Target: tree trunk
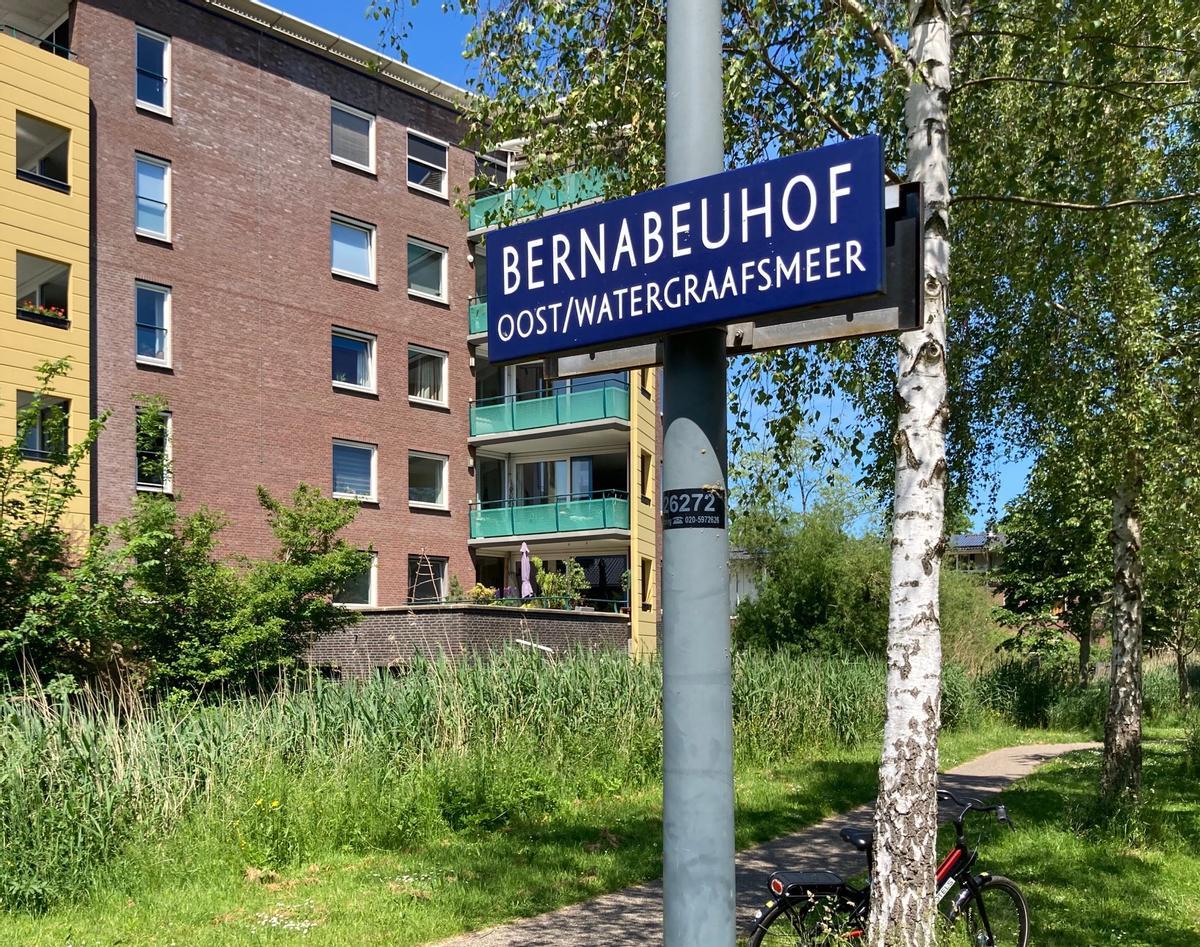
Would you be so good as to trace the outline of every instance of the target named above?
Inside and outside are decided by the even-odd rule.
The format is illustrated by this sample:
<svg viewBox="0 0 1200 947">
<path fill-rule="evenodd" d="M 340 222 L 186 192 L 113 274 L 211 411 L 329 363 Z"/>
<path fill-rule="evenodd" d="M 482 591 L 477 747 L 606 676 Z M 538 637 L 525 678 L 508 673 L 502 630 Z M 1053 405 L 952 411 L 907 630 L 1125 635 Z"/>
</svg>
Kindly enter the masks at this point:
<svg viewBox="0 0 1200 947">
<path fill-rule="evenodd" d="M 1136 457 L 1127 459 L 1127 474 L 1114 492 L 1112 543 L 1114 560 L 1113 626 L 1109 700 L 1105 724 L 1105 742 L 1102 765 L 1101 796 L 1110 805 L 1135 797 L 1140 790 L 1141 774 L 1142 653 L 1143 603 L 1140 512 L 1138 508 L 1140 489 L 1140 464 Z"/>
<path fill-rule="evenodd" d="M 1175 655 L 1178 679 L 1179 699 L 1181 707 L 1187 708 L 1190 698 L 1190 687 L 1187 664 L 1187 654 L 1182 646 L 1175 648 Z"/>
<path fill-rule="evenodd" d="M 1088 627 L 1082 630 L 1079 640 L 1079 687 L 1087 687 L 1091 680 L 1093 672 L 1091 661 L 1091 641 L 1092 635 L 1089 615 Z"/>
<path fill-rule="evenodd" d="M 1087 687 L 1093 676 L 1094 670 L 1091 659 L 1093 604 L 1086 595 L 1081 595 L 1068 617 L 1068 622 L 1073 634 L 1079 642 L 1078 682 L 1080 687 Z"/>
<path fill-rule="evenodd" d="M 949 283 L 948 199 L 949 195 L 948 109 L 950 89 L 950 33 L 945 9 L 937 4 L 910 0 L 908 58 L 913 70 L 906 103 L 909 178 L 923 183 L 926 212 L 924 252 L 925 271 L 925 326 L 899 336 L 898 385 L 899 414 L 895 438 L 896 471 L 887 657 L 887 709 L 875 820 L 875 853 L 868 947 L 928 947 L 934 943 L 938 740 L 940 721 L 941 646 L 938 595 L 943 548 L 946 394 L 946 311 Z"/>
</svg>

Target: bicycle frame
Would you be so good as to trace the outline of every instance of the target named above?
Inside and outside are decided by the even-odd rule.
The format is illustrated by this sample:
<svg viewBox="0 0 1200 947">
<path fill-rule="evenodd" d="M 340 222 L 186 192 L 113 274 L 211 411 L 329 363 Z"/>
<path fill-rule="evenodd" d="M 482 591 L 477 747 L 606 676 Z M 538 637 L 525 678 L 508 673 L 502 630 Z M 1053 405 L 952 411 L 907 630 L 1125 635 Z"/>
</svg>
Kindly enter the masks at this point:
<svg viewBox="0 0 1200 947">
<path fill-rule="evenodd" d="M 970 811 L 996 811 L 1001 822 L 1008 823 L 1007 810 L 998 806 L 984 807 L 973 801 L 966 804 L 953 820 L 955 831 L 955 844 L 940 861 L 935 872 L 935 903 L 943 912 L 948 923 L 953 923 L 972 900 L 990 942 L 994 937 L 981 893 L 981 888 L 990 876 L 986 873 L 971 874 L 978 859 L 978 852 L 967 844 L 964 821 Z M 836 935 L 838 940 L 857 941 L 865 937 L 870 895 L 869 879 L 868 884 L 861 889 L 845 883 L 812 886 L 806 889 L 806 895 L 832 895 L 851 905 L 849 916 L 856 929 Z M 770 889 L 783 900 L 798 904 L 803 902 L 804 897 L 789 894 L 784 885 L 773 876 Z M 946 909 L 941 907 L 957 885 L 962 887 Z M 873 870 L 872 852 L 867 850 L 868 880 Z M 962 802 L 950 796 L 957 804 Z"/>
</svg>

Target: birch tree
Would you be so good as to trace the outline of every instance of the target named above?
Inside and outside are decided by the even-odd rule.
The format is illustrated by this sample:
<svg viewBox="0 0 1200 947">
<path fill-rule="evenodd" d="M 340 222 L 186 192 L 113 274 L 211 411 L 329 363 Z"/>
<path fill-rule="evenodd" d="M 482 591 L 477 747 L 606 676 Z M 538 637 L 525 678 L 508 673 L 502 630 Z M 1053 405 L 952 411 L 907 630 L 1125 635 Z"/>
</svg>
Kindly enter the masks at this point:
<svg viewBox="0 0 1200 947">
<path fill-rule="evenodd" d="M 937 583 L 946 499 L 961 507 L 977 462 L 1005 438 L 1036 448 L 1055 415 L 1027 384 L 1046 345 L 1026 339 L 1031 358 L 1019 365 L 1004 361 L 1012 347 L 997 326 L 1037 300 L 1047 338 L 1073 302 L 1061 290 L 1083 260 L 1091 277 L 1104 271 L 1097 230 L 1076 241 L 1071 216 L 1100 220 L 1137 202 L 1168 199 L 1176 181 L 1153 183 L 1140 175 L 1121 180 L 1106 158 L 1110 129 L 1125 141 L 1141 119 L 1112 105 L 1160 92 L 1186 91 L 1178 75 L 1120 74 L 1136 52 L 1176 55 L 1183 43 L 1175 34 L 1195 18 L 1183 0 L 1165 0 L 1159 13 L 1145 0 L 1123 0 L 1111 11 L 1102 3 L 1000 2 L 980 11 L 953 9 L 943 0 L 874 6 L 862 0 L 725 0 L 725 99 L 728 161 L 735 165 L 873 131 L 884 138 L 889 181 L 922 180 L 928 201 L 926 326 L 900 340 L 883 339 L 791 350 L 737 362 L 735 389 L 754 389 L 763 432 L 787 455 L 799 431 L 841 438 L 836 419 L 820 418 L 810 406 L 840 396 L 871 421 L 837 445 L 866 465 L 869 481 L 891 498 L 895 535 L 888 739 L 881 780 L 880 858 L 869 941 L 873 946 L 931 944 L 938 675 Z M 662 5 L 644 0 L 520 0 L 488 8 L 469 0 L 461 6 L 478 18 L 466 52 L 478 69 L 470 123 L 475 145 L 485 149 L 519 137 L 532 160 L 517 176 L 516 184 L 536 184 L 574 167 L 606 170 L 610 197 L 662 183 Z M 1069 365 L 1075 351 L 1052 346 L 1052 366 L 1040 379 L 1048 401 L 1115 389 L 1111 362 Z M 1098 333 L 1112 327 L 1112 306 L 1133 303 L 1154 273 L 1135 238 L 1115 245 L 1141 259 L 1123 294 L 1087 311 Z M 1121 513 L 1126 551 L 1136 548 L 1136 475 Z M 1122 403 L 1137 403 L 1139 353 L 1131 346 Z M 1108 382 L 1078 389 L 1046 384 L 1048 378 L 1096 375 Z M 949 321 L 949 248 L 956 244 L 956 308 L 962 315 Z M 956 135 L 955 195 L 950 191 L 949 132 L 952 122 Z M 1001 390 L 1022 423 L 998 423 Z M 1119 571 L 1129 589 L 1138 587 L 1136 569 Z M 1106 120 L 1100 134 L 1088 126 L 1094 109 Z M 1002 318 L 986 323 L 989 307 L 1001 302 Z M 1153 311 L 1148 296 L 1127 311 Z M 1137 624 L 1135 607 L 1123 627 Z"/>
</svg>

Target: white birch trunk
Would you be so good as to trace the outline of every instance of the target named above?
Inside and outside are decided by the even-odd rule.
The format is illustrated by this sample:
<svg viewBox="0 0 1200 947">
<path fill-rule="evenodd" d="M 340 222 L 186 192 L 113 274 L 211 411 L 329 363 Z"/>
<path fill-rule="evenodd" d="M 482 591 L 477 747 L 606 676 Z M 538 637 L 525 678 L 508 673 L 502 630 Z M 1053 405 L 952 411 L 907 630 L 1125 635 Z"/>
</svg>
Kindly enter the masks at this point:
<svg viewBox="0 0 1200 947">
<path fill-rule="evenodd" d="M 946 469 L 944 436 L 947 411 L 946 312 L 949 283 L 948 201 L 949 197 L 948 111 L 950 88 L 951 39 L 948 10 L 936 1 L 910 0 L 908 58 L 913 70 L 906 105 L 909 179 L 923 183 L 926 210 L 925 253 L 925 327 L 899 336 L 898 390 L 899 416 L 895 438 L 896 470 L 888 640 L 887 709 L 875 820 L 875 853 L 868 947 L 929 947 L 935 942 L 934 905 L 937 817 L 936 797 L 941 665 L 939 593 Z"/>
<path fill-rule="evenodd" d="M 1112 657 L 1102 770 L 1101 794 L 1110 805 L 1135 796 L 1140 791 L 1141 771 L 1142 649 L 1143 595 L 1141 551 L 1141 526 L 1138 505 L 1140 490 L 1139 461 L 1135 456 L 1126 459 L 1127 469 L 1133 472 L 1118 485 L 1114 493 L 1112 538 L 1114 562 Z"/>
</svg>

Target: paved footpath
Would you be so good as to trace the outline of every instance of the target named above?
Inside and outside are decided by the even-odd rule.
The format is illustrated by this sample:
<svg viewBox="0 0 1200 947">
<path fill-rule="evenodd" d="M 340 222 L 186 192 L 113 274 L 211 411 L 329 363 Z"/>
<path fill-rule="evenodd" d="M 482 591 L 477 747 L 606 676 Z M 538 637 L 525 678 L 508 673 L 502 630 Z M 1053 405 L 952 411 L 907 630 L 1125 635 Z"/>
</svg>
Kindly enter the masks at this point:
<svg viewBox="0 0 1200 947">
<path fill-rule="evenodd" d="M 661 942 L 662 885 L 660 881 L 625 889 L 546 914 L 443 941 L 438 947 L 638 947 Z M 865 869 L 864 857 L 840 841 L 839 830 L 845 825 L 871 827 L 871 806 L 864 806 L 827 819 L 796 834 L 782 837 L 739 853 L 737 860 L 736 885 L 739 933 L 745 931 L 751 918 L 766 896 L 769 873 L 779 868 L 826 867 L 849 876 Z M 1098 748 L 1096 743 L 1022 745 L 993 751 L 941 775 L 940 785 L 960 795 L 984 796 L 998 792 L 1048 760 L 1071 751 Z"/>
</svg>

